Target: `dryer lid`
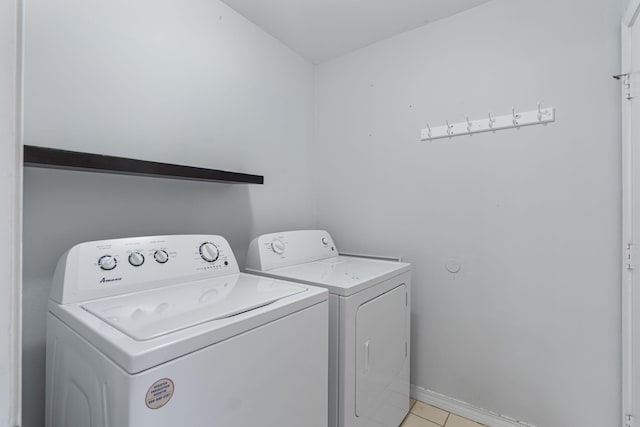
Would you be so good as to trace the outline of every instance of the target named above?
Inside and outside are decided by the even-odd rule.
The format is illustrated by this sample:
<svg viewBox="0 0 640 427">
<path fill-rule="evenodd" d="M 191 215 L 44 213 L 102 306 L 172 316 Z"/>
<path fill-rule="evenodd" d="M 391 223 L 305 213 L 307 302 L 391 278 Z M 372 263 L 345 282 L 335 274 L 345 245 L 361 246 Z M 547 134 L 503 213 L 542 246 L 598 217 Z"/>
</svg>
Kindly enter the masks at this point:
<svg viewBox="0 0 640 427">
<path fill-rule="evenodd" d="M 200 281 L 130 294 L 96 300 L 81 304 L 82 308 L 135 340 L 140 341 L 149 340 L 203 323 L 226 318 L 261 307 L 268 305 L 283 298 L 305 291 L 306 287 L 278 281 L 272 281 L 248 275 L 231 275 L 213 279 Z"/>
<path fill-rule="evenodd" d="M 380 282 L 410 270 L 410 264 L 392 261 L 365 259 L 346 256 L 338 256 L 317 261 L 309 262 L 297 265 L 275 269 L 265 272 L 268 276 L 291 280 L 299 281 L 307 284 L 321 286 L 327 288 L 331 293 L 344 296 L 348 296 L 361 291 Z"/>
</svg>

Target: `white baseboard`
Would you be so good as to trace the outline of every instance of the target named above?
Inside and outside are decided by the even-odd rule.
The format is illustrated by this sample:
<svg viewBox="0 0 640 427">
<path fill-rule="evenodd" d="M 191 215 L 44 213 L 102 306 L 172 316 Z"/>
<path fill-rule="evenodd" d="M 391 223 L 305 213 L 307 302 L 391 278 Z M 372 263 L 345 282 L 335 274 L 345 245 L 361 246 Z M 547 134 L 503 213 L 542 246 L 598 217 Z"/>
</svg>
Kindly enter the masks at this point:
<svg viewBox="0 0 640 427">
<path fill-rule="evenodd" d="M 485 410 L 447 396 L 411 384 L 411 397 L 434 406 L 469 419 L 485 425 L 489 427 L 534 427 L 534 426 Z"/>
</svg>

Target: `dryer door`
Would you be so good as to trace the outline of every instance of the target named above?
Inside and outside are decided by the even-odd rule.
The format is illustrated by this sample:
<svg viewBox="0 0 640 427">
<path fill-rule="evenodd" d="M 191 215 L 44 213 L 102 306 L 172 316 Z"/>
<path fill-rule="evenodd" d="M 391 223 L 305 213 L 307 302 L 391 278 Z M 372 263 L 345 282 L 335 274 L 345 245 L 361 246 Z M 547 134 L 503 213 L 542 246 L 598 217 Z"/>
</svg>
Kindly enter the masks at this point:
<svg viewBox="0 0 640 427">
<path fill-rule="evenodd" d="M 403 284 L 365 303 L 359 307 L 356 318 L 356 416 L 374 420 L 383 425 L 387 425 L 388 417 L 394 417 L 395 412 L 389 405 L 402 400 L 402 395 L 406 398 L 403 387 L 407 381 L 405 366 L 408 360 L 409 309 L 407 287 Z"/>
</svg>

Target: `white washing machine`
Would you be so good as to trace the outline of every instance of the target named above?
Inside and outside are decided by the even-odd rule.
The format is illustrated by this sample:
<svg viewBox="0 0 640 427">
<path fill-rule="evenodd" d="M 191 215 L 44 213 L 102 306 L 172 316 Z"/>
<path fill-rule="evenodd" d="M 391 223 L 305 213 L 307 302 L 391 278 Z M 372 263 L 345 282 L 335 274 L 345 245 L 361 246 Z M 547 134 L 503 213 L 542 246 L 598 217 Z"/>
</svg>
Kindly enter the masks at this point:
<svg viewBox="0 0 640 427">
<path fill-rule="evenodd" d="M 212 235 L 183 235 L 132 238 L 82 243 L 69 250 L 61 259 L 55 273 L 49 304 L 47 338 L 46 427 L 52 427 L 208 427 L 212 426 L 229 427 L 267 426 L 276 427 L 327 426 L 327 379 L 328 295 L 326 289 L 241 273 L 230 247 L 223 237 Z"/>
<path fill-rule="evenodd" d="M 251 242 L 247 262 L 247 272 L 324 287 L 329 291 L 329 427 L 398 427 L 409 411 L 410 329 L 410 264 L 362 257 L 340 256 L 331 237 L 326 231 L 313 230 L 275 233 L 260 236 Z"/>
</svg>

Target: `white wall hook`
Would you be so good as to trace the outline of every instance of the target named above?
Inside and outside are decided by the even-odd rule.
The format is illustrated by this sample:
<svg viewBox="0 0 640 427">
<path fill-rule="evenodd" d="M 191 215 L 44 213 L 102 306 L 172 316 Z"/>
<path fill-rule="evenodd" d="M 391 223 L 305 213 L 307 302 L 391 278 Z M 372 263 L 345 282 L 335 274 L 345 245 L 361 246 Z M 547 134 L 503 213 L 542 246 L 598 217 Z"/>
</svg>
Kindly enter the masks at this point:
<svg viewBox="0 0 640 427">
<path fill-rule="evenodd" d="M 520 128 L 526 126 L 533 125 L 546 124 L 555 121 L 555 108 L 551 107 L 543 108 L 540 102 L 539 107 L 531 111 L 516 113 L 515 108 L 512 108 L 511 114 L 493 117 L 489 111 L 487 118 L 482 119 L 472 120 L 467 116 L 465 121 L 452 124 L 447 120 L 445 125 L 434 127 L 433 128 L 429 125 L 421 131 L 421 140 L 431 140 L 443 138 L 450 138 L 461 135 L 468 135 L 481 132 L 492 132 L 512 128 Z M 466 127 L 467 132 L 461 132 Z M 461 129 L 457 133 L 455 129 Z"/>
<path fill-rule="evenodd" d="M 489 121 L 488 119 L 488 125 L 490 129 L 493 129 L 493 126 L 495 122 L 495 119 L 493 119 L 490 112 L 488 114 Z"/>
</svg>

